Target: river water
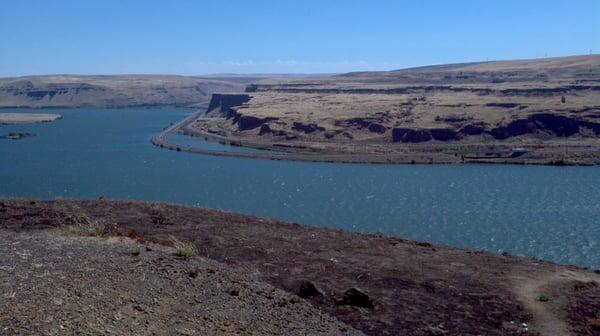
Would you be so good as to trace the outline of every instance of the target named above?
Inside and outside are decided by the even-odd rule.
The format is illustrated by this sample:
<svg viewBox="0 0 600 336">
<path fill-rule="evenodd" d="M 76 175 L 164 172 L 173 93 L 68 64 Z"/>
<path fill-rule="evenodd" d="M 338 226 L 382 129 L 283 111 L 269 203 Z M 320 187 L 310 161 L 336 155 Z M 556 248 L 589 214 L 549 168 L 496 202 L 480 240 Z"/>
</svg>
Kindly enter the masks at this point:
<svg viewBox="0 0 600 336">
<path fill-rule="evenodd" d="M 132 109 L 49 109 L 42 112 L 63 114 L 64 119 L 51 123 L 24 125 L 0 125 L 0 135 L 13 131 L 35 133 L 35 137 L 18 140 L 0 140 L 0 196 L 54 198 L 96 198 L 102 195 L 109 198 L 163 201 L 208 207 L 308 224 L 372 233 L 376 232 L 447 245 L 536 257 L 559 262 L 600 268 L 600 167 L 560 167 L 493 165 L 366 165 L 272 161 L 208 156 L 165 150 L 151 145 L 150 138 L 168 125 L 189 115 L 192 111 L 183 109 L 136 108 Z M 221 149 L 220 145 L 208 144 L 214 149 Z M 200 140 L 178 139 L 187 143 Z"/>
</svg>

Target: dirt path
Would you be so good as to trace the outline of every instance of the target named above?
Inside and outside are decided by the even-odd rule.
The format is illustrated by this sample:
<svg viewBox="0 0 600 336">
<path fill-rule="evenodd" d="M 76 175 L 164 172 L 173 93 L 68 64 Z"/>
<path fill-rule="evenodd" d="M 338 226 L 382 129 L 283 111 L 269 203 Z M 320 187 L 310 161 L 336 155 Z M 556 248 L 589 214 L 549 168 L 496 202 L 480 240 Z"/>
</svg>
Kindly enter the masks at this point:
<svg viewBox="0 0 600 336">
<path fill-rule="evenodd" d="M 520 277 L 514 280 L 514 290 L 517 297 L 524 305 L 533 317 L 529 324 L 529 328 L 538 332 L 543 336 L 569 336 L 573 335 L 567 322 L 567 315 L 564 310 L 565 302 L 564 298 L 550 296 L 552 288 L 567 284 L 574 282 L 595 282 L 600 283 L 600 275 L 571 270 L 560 270 L 562 271 L 543 273 L 538 275 L 534 278 L 527 278 Z"/>
</svg>

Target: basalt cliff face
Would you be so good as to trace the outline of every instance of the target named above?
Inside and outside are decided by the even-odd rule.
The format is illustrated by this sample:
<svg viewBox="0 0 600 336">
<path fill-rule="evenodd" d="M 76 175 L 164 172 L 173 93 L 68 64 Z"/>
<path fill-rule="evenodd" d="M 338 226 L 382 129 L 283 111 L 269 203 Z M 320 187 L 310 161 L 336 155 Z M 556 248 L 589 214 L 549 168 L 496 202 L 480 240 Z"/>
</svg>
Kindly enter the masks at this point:
<svg viewBox="0 0 600 336">
<path fill-rule="evenodd" d="M 0 79 L 0 107 L 114 107 L 147 106 L 206 106 L 213 92 L 234 92 L 242 90 L 244 85 L 233 80 L 229 81 L 194 77 L 153 75 L 93 76 L 65 76 L 38 76 Z"/>
<path fill-rule="evenodd" d="M 527 137 L 542 140 L 554 138 L 600 138 L 600 56 L 582 56 L 566 58 L 526 61 L 492 62 L 417 68 L 398 71 L 348 74 L 310 81 L 293 81 L 248 85 L 244 94 L 214 95 L 208 111 L 208 116 L 220 116 L 226 119 L 218 131 L 244 138 L 327 142 L 406 143 L 474 141 L 485 142 Z"/>
<path fill-rule="evenodd" d="M 360 156 L 379 155 L 373 162 L 400 162 L 407 148 L 417 145 L 429 150 L 428 154 L 418 155 L 407 162 L 454 162 L 469 157 L 489 157 L 498 158 L 511 156 L 506 149 L 527 147 L 529 153 L 523 157 L 540 162 L 563 160 L 545 149 L 576 146 L 588 148 L 583 154 L 568 154 L 589 163 L 600 163 L 600 151 L 589 148 L 600 148 L 600 55 L 545 59 L 444 65 L 383 72 L 352 73 L 321 78 L 282 79 L 263 81 L 248 85 L 244 92 L 214 95 L 206 115 L 186 127 L 189 132 L 228 138 L 247 146 L 287 148 L 303 148 L 312 152 Z M 443 153 L 445 157 L 435 161 L 429 153 Z"/>
</svg>

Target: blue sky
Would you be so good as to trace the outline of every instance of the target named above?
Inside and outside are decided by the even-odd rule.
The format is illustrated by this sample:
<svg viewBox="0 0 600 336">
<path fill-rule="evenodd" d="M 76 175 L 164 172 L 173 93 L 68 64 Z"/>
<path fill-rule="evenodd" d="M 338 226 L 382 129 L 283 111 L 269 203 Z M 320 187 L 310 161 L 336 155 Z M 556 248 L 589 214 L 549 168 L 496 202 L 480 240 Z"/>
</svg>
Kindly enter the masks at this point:
<svg viewBox="0 0 600 336">
<path fill-rule="evenodd" d="M 530 58 L 593 53 L 600 53 L 600 0 L 541 1 L 523 0 L 485 0 L 343 1 L 339 0 L 205 1 L 130 1 L 120 0 L 86 1 L 8 0 L 0 2 L 0 76 L 64 73 L 92 74 L 139 73 L 162 73 L 194 75 L 212 73 L 322 73 L 368 70 L 382 70 L 432 64 L 499 59 Z"/>
</svg>

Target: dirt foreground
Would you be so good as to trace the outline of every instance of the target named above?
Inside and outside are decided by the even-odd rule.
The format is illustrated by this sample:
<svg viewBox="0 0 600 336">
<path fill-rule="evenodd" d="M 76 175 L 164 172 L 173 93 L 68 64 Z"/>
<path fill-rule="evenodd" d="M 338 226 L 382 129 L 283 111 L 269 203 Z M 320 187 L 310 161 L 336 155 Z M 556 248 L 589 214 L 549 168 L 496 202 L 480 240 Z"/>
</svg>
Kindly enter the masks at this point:
<svg viewBox="0 0 600 336">
<path fill-rule="evenodd" d="M 4 200 L 0 203 L 0 329 L 2 334 L 109 334 L 228 334 L 353 334 L 384 335 L 600 335 L 600 274 L 595 271 L 524 258 L 464 250 L 393 238 L 311 227 L 199 208 L 149 203 L 117 201 L 28 201 Z M 190 258 L 176 257 L 175 241 L 191 244 L 195 252 Z"/>
</svg>

